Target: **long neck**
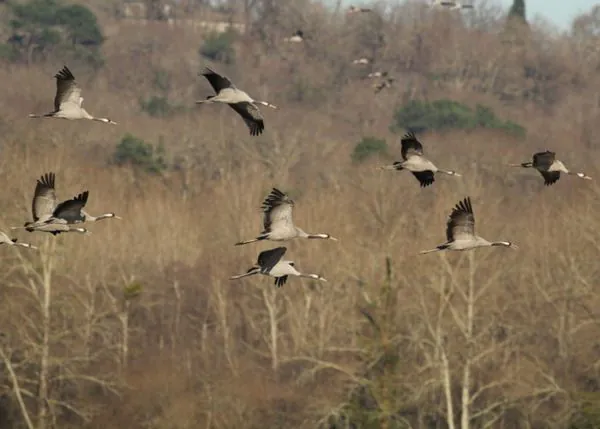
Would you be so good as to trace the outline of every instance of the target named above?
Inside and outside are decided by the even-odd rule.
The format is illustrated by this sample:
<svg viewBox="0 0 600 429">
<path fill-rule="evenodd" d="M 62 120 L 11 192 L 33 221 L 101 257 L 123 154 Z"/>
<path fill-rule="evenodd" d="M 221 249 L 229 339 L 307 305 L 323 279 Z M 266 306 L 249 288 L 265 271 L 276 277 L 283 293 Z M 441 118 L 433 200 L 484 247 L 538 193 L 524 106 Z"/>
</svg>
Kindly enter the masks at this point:
<svg viewBox="0 0 600 429">
<path fill-rule="evenodd" d="M 238 279 L 249 276 L 257 274 L 261 273 L 260 272 L 260 268 L 258 267 L 252 267 L 245 273 L 240 275 L 236 275 L 229 278 L 232 279 Z"/>
<path fill-rule="evenodd" d="M 441 173 L 443 173 L 449 175 L 456 175 L 456 172 L 447 170 L 438 169 L 437 171 Z"/>
<path fill-rule="evenodd" d="M 499 246 L 510 247 L 511 245 L 511 243 L 503 241 L 497 241 L 495 242 L 491 242 L 490 245 L 493 246 Z"/>
<path fill-rule="evenodd" d="M 305 232 L 305 231 L 298 227 L 296 227 L 296 231 L 297 231 L 299 237 L 303 238 L 312 239 L 326 239 L 330 238 L 330 234 L 310 234 Z"/>
<path fill-rule="evenodd" d="M 298 275 L 301 277 L 310 278 L 315 280 L 319 280 L 320 278 L 321 277 L 315 274 L 304 274 L 302 273 Z"/>
<path fill-rule="evenodd" d="M 108 213 L 100 215 L 96 217 L 90 215 L 86 213 L 84 213 L 85 217 L 85 220 L 88 221 L 94 222 L 97 221 L 114 217 L 115 216 L 111 213 Z"/>
<path fill-rule="evenodd" d="M 278 109 L 276 108 L 278 107 L 268 102 L 260 100 L 256 100 L 254 102 L 274 109 Z"/>
<path fill-rule="evenodd" d="M 318 234 L 309 234 L 308 233 L 307 238 L 312 239 L 329 239 L 331 235 L 327 234 L 320 233 Z"/>
</svg>

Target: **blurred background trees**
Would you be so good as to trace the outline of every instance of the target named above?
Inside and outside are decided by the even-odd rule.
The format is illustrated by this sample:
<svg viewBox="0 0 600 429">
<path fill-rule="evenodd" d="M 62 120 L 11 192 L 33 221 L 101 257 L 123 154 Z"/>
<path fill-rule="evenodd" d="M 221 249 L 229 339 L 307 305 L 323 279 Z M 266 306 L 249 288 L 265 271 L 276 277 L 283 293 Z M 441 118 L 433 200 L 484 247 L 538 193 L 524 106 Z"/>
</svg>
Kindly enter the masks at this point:
<svg viewBox="0 0 600 429">
<path fill-rule="evenodd" d="M 35 180 L 46 171 L 56 171 L 60 198 L 90 189 L 89 213 L 115 212 L 125 220 L 92 224 L 90 237 L 49 237 L 17 231 L 16 236 L 42 246 L 39 253 L 0 248 L 3 271 L 0 287 L 0 428 L 103 428 L 110 426 L 152 429 L 226 428 L 583 429 L 599 427 L 598 316 L 599 189 L 596 181 L 582 183 L 563 178 L 549 189 L 535 172 L 506 169 L 506 164 L 527 161 L 536 150 L 553 149 L 567 165 L 597 178 L 600 134 L 598 7 L 578 16 L 564 33 L 525 13 L 525 2 L 516 0 L 509 10 L 478 0 L 473 11 L 434 11 L 419 1 L 364 3 L 373 13 L 346 15 L 344 4 L 305 0 L 123 1 L 16 0 L 0 3 L 0 174 L 1 230 L 23 223 L 29 214 Z M 293 242 L 284 244 L 299 267 L 325 275 L 326 285 L 295 279 L 278 291 L 263 277 L 232 284 L 227 277 L 249 266 L 268 242 L 236 248 L 232 244 L 261 228 L 260 202 L 273 186 L 289 192 L 296 203 L 294 217 L 308 230 L 323 230 L 341 238 L 340 243 Z M 520 252 L 487 251 L 418 257 L 417 252 L 441 241 L 449 209 L 466 194 L 472 196 L 480 233 L 517 242 Z M 194 104 L 214 91 L 200 74 L 205 64 L 228 76 L 242 89 L 281 108 L 264 111 L 266 130 L 260 137 L 250 137 L 242 121 L 226 106 Z M 66 63 L 75 74 L 89 111 L 115 119 L 119 125 L 28 119 L 26 114 L 50 108 L 55 87 L 53 75 Z M 411 174 L 375 169 L 400 158 L 400 136 L 412 128 L 433 160 L 463 174 L 459 179 L 440 177 L 433 186 L 421 190 Z M 283 41 L 299 29 L 306 35 L 302 44 Z"/>
</svg>

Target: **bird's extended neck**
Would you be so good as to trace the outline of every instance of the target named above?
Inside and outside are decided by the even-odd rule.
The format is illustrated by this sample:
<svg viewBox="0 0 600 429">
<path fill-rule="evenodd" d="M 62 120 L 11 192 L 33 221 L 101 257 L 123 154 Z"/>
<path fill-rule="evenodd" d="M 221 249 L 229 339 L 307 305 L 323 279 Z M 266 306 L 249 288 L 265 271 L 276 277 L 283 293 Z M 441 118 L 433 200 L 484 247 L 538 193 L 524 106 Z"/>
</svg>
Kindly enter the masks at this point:
<svg viewBox="0 0 600 429">
<path fill-rule="evenodd" d="M 335 241 L 337 240 L 329 234 L 324 233 L 320 233 L 312 234 L 306 232 L 300 228 L 297 227 L 296 229 L 298 233 L 298 236 L 302 238 L 313 239 L 331 239 Z"/>
<path fill-rule="evenodd" d="M 301 277 L 309 278 L 326 282 L 328 281 L 324 278 L 316 274 L 299 274 L 300 278 Z"/>
<path fill-rule="evenodd" d="M 438 169 L 438 172 L 440 172 L 448 175 L 460 177 L 461 175 L 458 173 L 454 171 L 450 170 L 444 170 Z"/>
<path fill-rule="evenodd" d="M 114 213 L 107 213 L 100 215 L 96 217 L 90 215 L 86 212 L 82 210 L 82 213 L 86 222 L 92 222 L 99 221 L 105 219 L 114 218 L 119 219 L 121 218 L 117 217 Z"/>
<path fill-rule="evenodd" d="M 265 101 L 259 100 L 255 100 L 255 103 L 259 103 L 260 104 L 274 109 L 278 109 L 278 107 L 277 106 Z"/>
</svg>

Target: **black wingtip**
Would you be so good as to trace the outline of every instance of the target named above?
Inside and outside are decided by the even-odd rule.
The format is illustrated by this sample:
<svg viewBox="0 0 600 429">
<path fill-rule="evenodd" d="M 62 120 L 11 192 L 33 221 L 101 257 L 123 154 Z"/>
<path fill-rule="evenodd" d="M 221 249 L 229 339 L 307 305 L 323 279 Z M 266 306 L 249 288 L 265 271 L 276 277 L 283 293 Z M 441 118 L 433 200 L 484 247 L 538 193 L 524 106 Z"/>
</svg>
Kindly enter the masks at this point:
<svg viewBox="0 0 600 429">
<path fill-rule="evenodd" d="M 42 175 L 37 181 L 38 184 L 52 188 L 56 187 L 55 186 L 55 173 L 51 172 Z"/>
<path fill-rule="evenodd" d="M 409 129 L 404 135 L 402 138 L 403 139 L 416 139 L 416 135 L 415 135 L 414 131 Z"/>
<path fill-rule="evenodd" d="M 87 202 L 89 194 L 89 190 L 88 192 L 87 190 L 82 193 L 78 194 L 74 199 L 78 201 L 82 201 L 85 203 Z"/>
</svg>

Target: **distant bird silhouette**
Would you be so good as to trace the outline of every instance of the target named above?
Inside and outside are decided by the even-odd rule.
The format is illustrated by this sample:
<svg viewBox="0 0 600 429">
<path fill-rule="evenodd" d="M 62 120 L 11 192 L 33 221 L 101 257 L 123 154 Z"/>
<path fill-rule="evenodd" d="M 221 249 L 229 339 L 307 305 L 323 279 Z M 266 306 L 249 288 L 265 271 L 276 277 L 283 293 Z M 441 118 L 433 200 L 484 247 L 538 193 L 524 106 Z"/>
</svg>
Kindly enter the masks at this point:
<svg viewBox="0 0 600 429">
<path fill-rule="evenodd" d="M 299 43 L 304 41 L 304 34 L 302 30 L 297 30 L 293 36 L 284 38 L 284 42 L 286 42 Z"/>
</svg>

